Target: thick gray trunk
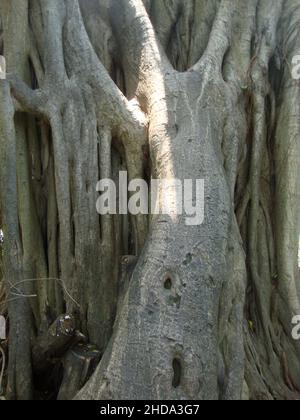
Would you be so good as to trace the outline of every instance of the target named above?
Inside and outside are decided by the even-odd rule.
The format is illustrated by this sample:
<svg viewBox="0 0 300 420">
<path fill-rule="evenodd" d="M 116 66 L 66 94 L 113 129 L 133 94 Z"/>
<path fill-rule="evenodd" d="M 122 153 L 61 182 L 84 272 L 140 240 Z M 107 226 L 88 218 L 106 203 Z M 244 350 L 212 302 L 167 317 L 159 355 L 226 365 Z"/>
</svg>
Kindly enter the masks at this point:
<svg viewBox="0 0 300 420">
<path fill-rule="evenodd" d="M 243 377 L 242 313 L 245 272 L 239 237 L 236 229 L 229 188 L 222 167 L 220 148 L 224 115 L 218 113 L 218 89 L 221 84 L 210 88 L 203 83 L 205 73 L 191 72 L 185 75 L 167 71 L 162 75 L 164 91 L 154 91 L 153 106 L 150 106 L 150 146 L 154 178 L 161 179 L 193 180 L 195 189 L 196 180 L 205 179 L 205 223 L 199 226 L 187 226 L 188 215 L 158 216 L 153 218 L 147 243 L 136 268 L 121 312 L 117 321 L 112 351 L 107 356 L 90 382 L 80 395 L 82 398 L 153 399 L 210 399 L 225 398 L 240 399 Z M 234 255 L 235 263 L 241 271 L 235 280 L 230 254 Z M 215 108 L 208 105 L 205 94 L 201 97 L 197 92 L 208 92 Z M 170 203 L 179 199 L 169 191 Z M 96 382 L 104 384 L 96 388 Z"/>
</svg>

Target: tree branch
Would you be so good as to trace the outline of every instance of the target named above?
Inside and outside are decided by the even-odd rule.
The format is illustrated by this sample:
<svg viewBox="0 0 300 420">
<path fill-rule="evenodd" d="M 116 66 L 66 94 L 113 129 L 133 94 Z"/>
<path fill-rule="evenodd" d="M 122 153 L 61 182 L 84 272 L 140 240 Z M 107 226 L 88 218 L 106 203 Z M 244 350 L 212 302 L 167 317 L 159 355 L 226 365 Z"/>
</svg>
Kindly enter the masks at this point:
<svg viewBox="0 0 300 420">
<path fill-rule="evenodd" d="M 132 95 L 134 94 L 135 86 L 140 94 L 148 98 L 155 87 L 154 88 L 153 80 L 157 79 L 157 83 L 161 79 L 161 75 L 173 69 L 167 57 L 156 36 L 148 15 L 146 10 L 141 0 L 132 0 L 124 1 L 112 0 L 111 14 L 114 27 L 118 36 L 127 47 L 123 58 L 130 70 L 130 77 L 128 85 Z"/>
<path fill-rule="evenodd" d="M 22 111 L 34 114 L 40 116 L 44 117 L 46 114 L 45 108 L 46 102 L 46 95 L 40 90 L 35 91 L 30 88 L 20 79 L 13 75 L 9 75 L 7 79 L 10 84 L 12 96 L 17 100 L 21 107 Z"/>
<path fill-rule="evenodd" d="M 101 117 L 103 122 L 103 115 L 109 123 L 113 131 L 120 134 L 127 131 L 131 137 L 144 141 L 146 140 L 145 129 L 147 122 L 145 115 L 139 110 L 134 109 L 131 104 L 125 97 L 115 84 L 98 58 L 91 44 L 83 22 L 79 6 L 78 1 L 66 0 L 67 18 L 66 30 L 68 47 L 66 54 L 66 60 L 69 72 L 75 78 L 81 83 L 87 82 L 93 88 L 95 101 L 97 106 L 97 112 Z"/>
<path fill-rule="evenodd" d="M 191 70 L 196 71 L 201 71 L 203 65 L 206 65 L 207 61 L 211 62 L 213 68 L 218 71 L 221 72 L 223 60 L 226 53 L 230 45 L 231 35 L 233 20 L 233 10 L 235 10 L 232 0 L 222 0 L 217 13 L 210 36 L 208 44 L 206 50 L 200 60 L 193 66 Z M 235 3 L 238 0 L 234 0 Z"/>
<path fill-rule="evenodd" d="M 63 41 L 63 34 L 62 34 L 65 15 L 65 2 L 58 0 L 53 0 L 50 2 L 47 0 L 40 0 L 42 15 L 43 16 L 44 30 L 43 34 L 44 38 L 44 63 L 46 78 L 55 79 L 56 83 L 60 80 L 64 79 L 66 75 L 64 60 Z"/>
</svg>

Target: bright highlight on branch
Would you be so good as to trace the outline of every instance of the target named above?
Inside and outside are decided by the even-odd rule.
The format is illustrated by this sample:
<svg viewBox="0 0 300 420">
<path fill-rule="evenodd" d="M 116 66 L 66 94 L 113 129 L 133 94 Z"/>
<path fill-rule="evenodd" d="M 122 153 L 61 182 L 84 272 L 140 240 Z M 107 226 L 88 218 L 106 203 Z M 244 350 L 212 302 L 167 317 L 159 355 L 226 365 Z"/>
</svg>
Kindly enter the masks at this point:
<svg viewBox="0 0 300 420">
<path fill-rule="evenodd" d="M 0 78 L 1 80 L 5 80 L 6 78 L 6 62 L 5 57 L 1 56 L 0 57 Z"/>
</svg>

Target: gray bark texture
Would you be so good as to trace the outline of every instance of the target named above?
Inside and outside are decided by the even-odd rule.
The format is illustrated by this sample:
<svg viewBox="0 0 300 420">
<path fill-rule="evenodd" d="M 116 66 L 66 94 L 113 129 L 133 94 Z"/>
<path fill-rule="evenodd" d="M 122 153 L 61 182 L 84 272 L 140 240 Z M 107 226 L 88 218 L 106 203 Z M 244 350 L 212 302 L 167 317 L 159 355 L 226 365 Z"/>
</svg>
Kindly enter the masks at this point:
<svg viewBox="0 0 300 420">
<path fill-rule="evenodd" d="M 0 80 L 0 228 L 5 232 L 0 257 L 0 312 L 9 318 L 8 365 L 3 379 L 8 399 L 69 399 L 86 400 L 121 399 L 266 400 L 300 400 L 300 342 L 292 339 L 292 318 L 300 313 L 300 283 L 297 257 L 299 240 L 300 84 L 291 75 L 292 59 L 300 50 L 300 0 L 15 0 L 0 0 L 0 52 L 7 60 L 7 80 Z M 96 211 L 98 179 L 109 178 L 118 181 L 119 171 L 128 171 L 129 179 L 205 179 L 205 219 L 201 226 L 187 226 L 186 214 L 175 216 L 99 216 Z M 62 313 L 72 320 L 72 330 L 64 324 L 62 337 L 53 330 Z M 83 344 L 73 343 L 74 333 L 88 341 Z"/>
</svg>

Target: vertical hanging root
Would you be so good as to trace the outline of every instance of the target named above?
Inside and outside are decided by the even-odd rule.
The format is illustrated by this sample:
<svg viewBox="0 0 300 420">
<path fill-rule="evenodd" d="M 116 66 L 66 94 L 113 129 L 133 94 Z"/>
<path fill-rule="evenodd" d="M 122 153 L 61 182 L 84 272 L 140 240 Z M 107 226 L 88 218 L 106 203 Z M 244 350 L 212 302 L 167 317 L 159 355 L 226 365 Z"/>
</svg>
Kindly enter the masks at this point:
<svg viewBox="0 0 300 420">
<path fill-rule="evenodd" d="M 0 349 L 1 361 L 0 378 L 0 396 L 3 395 L 3 382 L 5 369 L 6 363 L 6 358 L 5 353 L 0 343 Z"/>
</svg>

